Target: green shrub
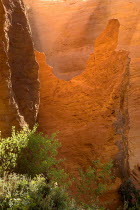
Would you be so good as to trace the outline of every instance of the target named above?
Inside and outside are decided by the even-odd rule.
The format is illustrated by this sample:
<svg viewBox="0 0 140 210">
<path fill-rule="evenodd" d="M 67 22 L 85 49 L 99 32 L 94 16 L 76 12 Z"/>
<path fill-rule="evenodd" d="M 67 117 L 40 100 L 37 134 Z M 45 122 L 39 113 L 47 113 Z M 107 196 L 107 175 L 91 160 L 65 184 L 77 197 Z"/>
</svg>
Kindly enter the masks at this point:
<svg viewBox="0 0 140 210">
<path fill-rule="evenodd" d="M 86 206 L 90 209 L 99 209 L 99 203 L 100 203 L 99 199 L 101 195 L 109 190 L 109 185 L 111 188 L 111 184 L 113 180 L 113 178 L 111 170 L 113 166 L 113 165 L 112 161 L 108 162 L 109 163 L 103 164 L 99 161 L 101 160 L 96 160 L 98 161 L 93 161 L 91 166 L 85 171 L 81 170 L 79 170 L 79 177 L 80 178 L 76 179 L 75 185 L 77 189 L 76 195 L 76 199 L 82 206 L 86 207 Z M 105 209 L 102 207 L 100 207 L 100 209 Z"/>
<path fill-rule="evenodd" d="M 29 139 L 30 134 L 31 136 L 35 131 L 36 127 L 35 126 L 33 130 L 30 130 L 26 127 L 21 130 L 20 132 L 16 132 L 14 126 L 12 129 L 12 133 L 11 137 L 5 138 L 1 138 L 0 136 L 0 171 L 1 177 L 4 173 L 5 172 L 9 173 L 13 172 L 16 166 L 16 164 L 17 158 L 20 153 L 22 149 L 22 148 L 26 147 Z"/>
<path fill-rule="evenodd" d="M 60 144 L 56 138 L 56 134 L 51 134 L 53 135 L 49 138 L 48 136 L 36 132 L 37 126 L 33 126 L 35 127 L 31 130 L 27 127 L 24 127 L 21 131 L 17 132 L 16 132 L 14 126 L 12 129 L 12 133 L 11 137 L 5 138 L 1 138 L 0 141 L 0 170 L 1 176 L 4 175 L 4 172 L 9 173 L 15 172 L 21 174 L 27 174 L 32 177 L 36 176 L 38 174 L 44 174 L 46 178 L 51 179 L 55 179 L 55 181 L 59 181 L 62 177 L 64 178 L 66 174 L 65 174 L 63 169 L 59 166 L 61 161 L 56 159 L 58 146 L 60 148 Z"/>
<path fill-rule="evenodd" d="M 34 130 L 28 138 L 28 142 L 26 146 L 27 147 L 22 148 L 17 158 L 17 163 L 16 172 L 19 173 L 23 174 L 27 174 L 33 177 L 38 174 L 44 174 L 49 179 L 53 177 L 59 177 L 63 174 L 60 173 L 64 171 L 61 169 L 60 168 L 60 164 L 61 160 L 57 160 L 56 157 L 58 152 L 57 151 L 58 147 L 60 147 L 60 144 L 56 138 L 56 134 L 52 134 L 51 137 L 49 137 L 40 133 L 35 132 L 35 128 Z"/>
<path fill-rule="evenodd" d="M 35 127 L 31 130 L 27 127 L 23 128 L 23 130 L 16 132 L 14 126 L 12 129 L 12 133 L 11 137 L 5 138 L 0 139 L 0 178 L 0 209 L 27 209 L 49 209 L 47 210 L 56 209 L 74 209 L 74 205 L 66 192 L 67 183 L 65 179 L 67 176 L 64 171 L 60 166 L 61 161 L 56 159 L 57 154 L 57 150 L 60 144 L 56 138 L 55 139 L 56 134 L 54 134 L 49 138 L 41 133 L 36 133 L 37 126 L 33 126 Z"/>
<path fill-rule="evenodd" d="M 56 182 L 51 181 L 47 183 L 45 177 L 41 175 L 38 175 L 32 179 L 24 175 L 10 174 L 6 177 L 0 178 L 0 209 L 5 210 L 5 209 L 16 210 L 103 210 L 106 208 L 100 207 L 94 203 L 91 204 L 93 205 L 82 203 L 80 205 L 76 205 L 75 201 L 71 198 L 69 196 L 65 188 L 63 187 L 59 187 Z"/>
<path fill-rule="evenodd" d="M 59 210 L 74 210 L 75 206 L 74 202 L 70 199 L 64 188 L 60 188 L 55 182 L 46 183 L 46 178 L 40 175 L 37 176 L 32 179 L 22 175 L 11 174 L 8 177 L 0 179 L 0 209 L 5 210 L 5 209 L 18 210 L 50 210 L 54 209 Z"/>
</svg>

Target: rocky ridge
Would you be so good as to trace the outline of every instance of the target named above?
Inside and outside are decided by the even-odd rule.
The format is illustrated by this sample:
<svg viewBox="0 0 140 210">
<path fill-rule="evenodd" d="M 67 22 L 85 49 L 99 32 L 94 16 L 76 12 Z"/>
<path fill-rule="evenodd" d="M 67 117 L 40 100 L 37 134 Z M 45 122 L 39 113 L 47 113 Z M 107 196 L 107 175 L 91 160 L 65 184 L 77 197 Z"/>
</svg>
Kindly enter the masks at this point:
<svg viewBox="0 0 140 210">
<path fill-rule="evenodd" d="M 128 52 L 124 50 L 116 51 L 118 42 L 119 26 L 118 20 L 112 18 L 109 22 L 106 28 L 96 40 L 94 46 L 94 52 L 88 60 L 86 70 L 80 75 L 74 78 L 70 81 L 61 80 L 56 78 L 52 72 L 51 67 L 47 66 L 45 62 L 45 58 L 43 54 L 36 52 L 36 57 L 40 67 L 39 76 L 41 84 L 41 93 L 39 114 L 38 118 L 41 131 L 48 134 L 59 131 L 58 137 L 61 141 L 62 145 L 60 152 L 60 157 L 66 158 L 65 167 L 68 171 L 76 173 L 77 169 L 85 167 L 90 164 L 92 160 L 100 158 L 103 161 L 108 161 L 112 158 L 115 162 L 116 174 L 117 176 L 114 188 L 117 189 L 120 185 L 120 179 L 126 175 L 126 171 L 123 171 L 127 164 L 126 151 L 124 151 L 125 144 L 126 126 L 124 120 L 127 121 L 127 100 L 125 100 L 125 95 L 127 94 L 129 67 L 129 63 Z M 116 193 L 112 198 L 114 206 L 118 204 Z"/>
<path fill-rule="evenodd" d="M 11 131 L 12 126 L 20 127 L 27 124 L 31 126 L 35 123 L 38 111 L 39 101 L 39 92 L 38 69 L 38 65 L 35 60 L 34 51 L 30 30 L 26 16 L 24 6 L 21 0 L 10 1 L 12 0 L 0 0 L 0 22 L 1 20 L 0 29 L 1 27 L 0 37 L 1 41 L 0 42 L 1 48 L 0 46 L 1 53 L 0 51 L 1 73 L 0 79 L 1 87 L 1 95 L 0 99 L 1 103 L 0 110 L 0 128 L 3 135 L 8 135 Z"/>
</svg>

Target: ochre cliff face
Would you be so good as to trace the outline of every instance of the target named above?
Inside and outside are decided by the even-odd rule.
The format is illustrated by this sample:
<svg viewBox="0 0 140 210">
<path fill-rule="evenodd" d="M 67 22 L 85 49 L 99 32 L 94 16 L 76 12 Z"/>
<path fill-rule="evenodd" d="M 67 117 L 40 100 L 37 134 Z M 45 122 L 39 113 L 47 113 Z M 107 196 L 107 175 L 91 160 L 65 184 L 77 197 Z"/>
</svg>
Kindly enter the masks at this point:
<svg viewBox="0 0 140 210">
<path fill-rule="evenodd" d="M 32 0 L 24 0 L 28 6 L 28 14 L 34 42 L 36 49 L 45 53 L 45 55 L 36 51 L 36 63 L 30 30 L 22 0 L 0 0 L 0 129 L 4 136 L 9 135 L 14 124 L 18 129 L 27 124 L 33 126 L 36 121 L 38 110 L 39 109 L 38 121 L 40 126 L 40 130 L 48 134 L 59 131 L 58 137 L 63 144 L 58 156 L 66 158 L 64 167 L 72 173 L 76 173 L 78 168 L 85 168 L 90 164 L 92 160 L 100 158 L 104 162 L 113 159 L 115 164 L 114 171 L 116 178 L 113 191 L 109 196 L 113 201 L 113 208 L 116 209 L 118 200 L 114 190 L 117 190 L 120 185 L 122 178 L 127 177 L 128 167 L 131 176 L 137 188 L 140 178 L 140 157 L 139 153 L 140 145 L 140 70 L 140 7 L 139 0 L 109 0 L 65 1 L 49 2 L 42 0 L 30 1 Z M 41 84 L 40 109 L 39 106 L 39 96 L 38 63 L 40 68 L 39 76 Z M 51 68 L 46 64 L 46 59 L 48 64 L 54 68 Z"/>
<path fill-rule="evenodd" d="M 39 0 L 34 1 L 24 0 L 28 5 L 28 14 L 33 35 L 35 45 L 38 50 L 45 52 L 47 63 L 53 67 L 54 74 L 59 78 L 69 80 L 74 76 L 79 74 L 84 71 L 88 58 L 93 51 L 98 49 L 99 53 L 93 53 L 100 58 L 98 64 L 95 69 L 102 67 L 108 71 L 108 67 L 105 68 L 106 64 L 103 57 L 98 55 L 103 53 L 102 51 L 103 44 L 100 45 L 100 49 L 96 47 L 97 41 L 94 45 L 95 40 L 105 27 L 109 19 L 118 19 L 120 26 L 118 41 L 117 46 L 117 50 L 124 50 L 128 51 L 130 60 L 129 70 L 124 79 L 121 76 L 117 75 L 119 82 L 124 81 L 120 92 L 121 98 L 120 102 L 114 101 L 114 104 L 119 105 L 121 111 L 117 113 L 115 111 L 115 120 L 117 117 L 117 133 L 122 136 L 123 141 L 123 145 L 118 144 L 119 150 L 125 152 L 129 164 L 130 172 L 137 186 L 140 175 L 139 161 L 140 161 L 139 151 L 140 147 L 140 131 L 139 127 L 140 123 L 140 80 L 139 82 L 140 74 L 140 4 L 139 0 L 116 0 L 106 0 L 68 1 L 64 2 L 60 1 L 55 2 Z M 93 145 L 98 148 L 98 135 L 104 136 L 102 132 L 104 131 L 103 126 L 98 126 L 98 120 L 103 121 L 103 125 L 109 124 L 104 121 L 106 115 L 100 119 L 99 114 L 94 126 L 88 127 L 89 135 L 83 131 L 87 121 L 95 117 L 93 113 L 88 106 L 88 97 L 86 97 L 84 102 L 80 103 L 76 111 L 69 104 L 70 99 L 66 99 L 65 105 L 60 109 L 53 106 L 51 102 L 43 102 L 44 111 L 41 111 L 40 115 L 45 115 L 49 112 L 55 122 L 53 125 L 52 120 L 42 120 L 40 117 L 40 121 L 45 121 L 41 125 L 43 130 L 47 130 L 49 132 L 59 130 L 60 125 L 57 124 L 62 118 L 63 124 L 62 128 L 66 124 L 65 132 L 69 130 L 65 138 L 66 143 L 69 135 L 75 144 L 78 138 L 81 146 L 80 147 L 75 155 L 69 155 L 69 159 L 76 159 L 79 154 L 84 160 L 86 162 L 91 153 L 86 145 L 82 147 L 83 137 L 88 142 L 89 136 L 95 135 L 94 136 L 97 142 Z M 102 89 L 107 89 L 107 93 L 109 93 L 110 82 L 106 83 L 108 76 L 102 81 L 101 91 L 97 87 L 98 93 L 93 100 L 105 107 L 108 100 L 104 100 Z M 70 129 L 71 124 L 77 116 L 78 112 L 78 116 L 83 116 L 83 124 L 81 124 L 81 117 L 76 122 L 76 126 L 74 126 Z M 42 90 L 44 95 L 47 90 L 47 84 L 51 84 L 50 79 L 46 80 Z M 90 84 L 92 80 L 94 80 L 95 75 L 89 74 L 87 81 Z M 110 123 L 109 127 L 112 129 L 112 116 L 109 115 L 108 120 Z M 75 151 L 75 145 L 71 149 L 71 144 L 67 143 L 70 152 Z M 96 86 L 92 85 L 93 91 L 98 84 L 100 75 L 95 84 Z M 105 146 L 108 150 L 113 152 L 109 146 Z M 105 47 L 107 48 L 111 44 L 108 42 Z M 81 99 L 75 99 L 73 103 L 78 103 L 76 102 Z M 64 87 L 62 91 L 60 95 L 64 95 Z M 78 163 L 74 161 L 74 169 Z M 113 63 L 113 58 L 111 58 L 109 63 Z M 70 108 L 69 112 L 64 111 L 64 110 Z M 63 138 L 60 131 L 60 140 Z M 80 123 L 79 133 L 77 127 Z M 127 83 L 129 83 L 128 88 L 125 87 Z M 98 101 L 102 97 L 102 103 Z M 115 136 L 118 142 L 119 136 Z M 51 87 L 51 91 L 53 91 L 53 84 Z M 116 60 L 115 62 L 111 65 L 116 65 Z M 76 80 L 76 78 L 70 82 L 70 83 Z M 108 132 L 105 129 L 106 136 Z M 112 143 L 116 149 L 115 143 Z M 101 152 L 97 153 L 102 156 Z M 98 110 L 102 106 L 98 106 Z M 120 154 L 117 158 L 121 158 Z M 91 65 L 88 62 L 87 66 Z M 59 86 L 60 81 L 59 81 L 57 86 Z M 55 98 L 55 103 L 58 103 Z M 78 137 L 75 139 L 75 134 Z M 92 94 L 94 97 L 94 90 Z M 50 103 L 52 106 L 50 109 Z M 61 116 L 66 115 L 66 117 Z"/>
<path fill-rule="evenodd" d="M 70 81 L 65 81 L 57 79 L 53 74 L 51 68 L 45 64 L 45 58 L 43 54 L 36 52 L 36 57 L 40 67 L 39 75 L 41 86 L 41 93 L 39 115 L 38 119 L 41 130 L 45 133 L 50 134 L 53 132 L 59 131 L 58 137 L 62 143 L 62 147 L 60 151 L 60 156 L 66 158 L 65 167 L 71 172 L 76 172 L 78 168 L 83 168 L 90 164 L 92 160 L 100 158 L 104 162 L 108 161 L 112 158 L 115 160 L 117 176 L 125 175 L 120 173 L 120 167 L 124 168 L 124 163 L 125 155 L 123 150 L 119 150 L 117 145 L 123 148 L 124 144 L 122 140 L 122 136 L 125 131 L 119 131 L 120 124 L 123 124 L 122 119 L 126 117 L 124 113 L 127 105 L 124 100 L 124 95 L 127 88 L 128 80 L 127 81 L 129 61 L 128 54 L 125 50 L 116 51 L 118 41 L 119 27 L 119 21 L 114 19 L 109 21 L 108 25 L 100 36 L 96 40 L 94 47 L 94 52 L 88 60 L 86 70 L 81 75 L 74 78 Z M 116 177 L 115 188 L 119 188 L 120 181 Z M 116 204 L 117 196 L 112 194 L 113 203 Z"/>
<path fill-rule="evenodd" d="M 35 60 L 34 51 L 29 28 L 28 25 L 23 4 L 22 1 L 18 0 L 12 1 L 8 0 L 0 1 L 0 64 L 0 84 L 1 88 L 0 95 L 0 129 L 3 135 L 8 135 L 11 131 L 11 127 L 15 125 L 18 129 L 19 128 L 27 124 L 31 126 L 35 123 L 36 118 L 38 110 L 39 100 L 39 93 L 38 70 L 38 66 Z"/>
</svg>

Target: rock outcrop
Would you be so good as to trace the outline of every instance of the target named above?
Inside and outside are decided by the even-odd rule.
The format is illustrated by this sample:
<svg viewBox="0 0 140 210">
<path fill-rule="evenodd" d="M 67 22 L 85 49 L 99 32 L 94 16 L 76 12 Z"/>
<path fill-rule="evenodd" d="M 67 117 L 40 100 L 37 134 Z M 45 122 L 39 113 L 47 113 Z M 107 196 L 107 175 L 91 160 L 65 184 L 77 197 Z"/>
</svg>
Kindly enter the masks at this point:
<svg viewBox="0 0 140 210">
<path fill-rule="evenodd" d="M 140 7 L 139 0 L 94 0 L 81 1 L 83 0 L 64 1 L 24 0 L 26 4 L 33 38 L 36 49 L 46 54 L 36 52 L 36 63 L 30 29 L 22 0 L 0 0 L 0 129 L 4 137 L 10 134 L 12 125 L 20 128 L 27 124 L 32 127 L 36 120 L 39 109 L 38 121 L 40 125 L 40 130 L 48 134 L 59 131 L 58 137 L 62 143 L 62 147 L 58 155 L 67 159 L 63 167 L 75 174 L 79 167 L 87 167 L 93 159 L 100 158 L 104 162 L 108 161 L 112 157 L 114 161 L 116 178 L 114 185 L 115 191 L 109 195 L 113 201 L 113 205 L 115 210 L 118 202 L 116 192 L 120 184 L 122 179 L 127 177 L 128 171 L 137 189 L 140 181 L 140 127 L 140 42 Z M 39 77 L 41 85 L 40 109 L 39 106 L 39 96 L 38 63 L 40 67 Z M 46 61 L 51 67 L 46 64 Z"/>
<path fill-rule="evenodd" d="M 106 67 L 106 62 L 102 55 L 104 48 L 104 44 L 100 45 L 101 52 L 96 46 L 97 42 L 93 44 L 107 23 L 109 19 L 118 19 L 120 26 L 119 36 L 117 44 L 117 50 L 123 50 L 122 57 L 125 50 L 128 51 L 130 60 L 129 70 L 125 77 L 117 75 L 118 81 L 123 84 L 121 91 L 121 99 L 119 103 L 114 99 L 115 106 L 120 106 L 121 111 L 114 115 L 117 117 L 117 133 L 121 135 L 124 143 L 123 146 L 118 142 L 119 150 L 125 152 L 129 164 L 130 172 L 137 187 L 139 180 L 139 165 L 140 157 L 139 153 L 140 145 L 140 131 L 139 127 L 140 121 L 140 84 L 139 80 L 140 76 L 140 7 L 139 0 L 109 0 L 65 1 L 47 1 L 39 0 L 33 1 L 25 0 L 28 4 L 28 13 L 33 35 L 35 45 L 38 50 L 45 52 L 47 63 L 53 67 L 53 73 L 59 78 L 69 80 L 84 71 L 88 58 L 93 51 L 100 61 L 96 65 L 96 69 Z M 107 126 L 109 122 L 105 122 L 106 117 L 101 113 L 102 119 L 88 107 L 92 107 L 91 102 L 89 103 L 86 95 L 84 102 L 80 103 L 77 109 L 74 104 L 83 99 L 73 98 L 73 106 L 69 104 L 71 100 L 67 98 L 66 94 L 69 94 L 72 99 L 73 96 L 73 86 L 71 86 L 71 90 L 66 88 L 61 89 L 58 85 L 66 82 L 55 79 L 58 83 L 53 83 L 56 88 L 54 91 L 54 103 L 58 103 L 55 97 L 59 87 L 61 90 L 60 97 L 65 95 L 67 101 L 60 109 L 48 99 L 48 95 L 41 106 L 46 108 L 40 112 L 40 116 L 46 116 L 46 121 L 40 118 L 42 130 L 50 132 L 60 129 L 60 139 L 63 143 L 63 138 L 61 132 L 64 129 L 67 134 L 65 139 L 69 152 L 64 150 L 71 166 L 74 162 L 74 169 L 81 160 L 84 165 L 91 154 L 89 144 L 82 146 L 83 138 L 88 142 L 93 134 L 95 141 L 94 146 L 102 157 L 100 146 L 97 144 L 102 141 L 98 139 L 98 135 L 105 136 L 102 132 L 109 133 L 103 127 L 98 125 L 98 121 Z M 94 101 L 93 106 L 98 103 L 97 109 L 102 110 L 101 106 L 106 107 L 108 102 L 102 98 L 104 94 L 102 89 L 107 89 L 106 94 L 110 94 L 109 88 L 111 82 L 107 83 L 108 74 L 102 81 L 102 85 L 95 96 L 93 92 Z M 88 74 L 86 69 L 87 80 L 89 84 L 86 90 L 94 90 L 100 81 L 98 77 L 96 82 L 93 86 L 94 75 Z M 87 122 L 93 118 L 96 122 L 95 125 L 89 126 L 88 129 L 89 134 L 85 131 Z M 41 95 L 48 91 L 47 87 L 51 82 L 44 81 Z M 110 123 L 109 127 L 112 128 L 112 114 L 107 118 Z M 66 139 L 70 136 L 75 145 L 71 148 L 71 143 Z M 115 58 L 110 57 L 110 64 L 116 66 L 116 60 L 112 63 Z M 105 149 L 113 152 L 109 144 Z M 71 83 L 78 80 L 75 78 L 69 82 L 69 87 Z M 76 127 L 70 125 L 74 123 L 77 116 Z M 58 98 L 60 107 L 63 102 L 60 102 L 61 97 Z M 110 42 L 105 47 L 110 49 Z M 76 145 L 79 148 L 75 154 Z M 54 119 L 47 119 L 48 115 Z M 96 49 L 100 51 L 97 56 Z M 53 85 L 49 90 L 53 91 Z M 80 86 L 79 91 L 84 89 Z M 62 120 L 63 126 L 61 125 L 60 120 Z M 117 148 L 113 141 L 114 148 Z M 109 101 L 109 96 L 105 95 Z M 121 154 L 117 157 L 121 159 Z M 90 66 L 89 61 L 87 66 Z M 63 109 L 69 110 L 68 112 Z M 64 126 L 68 127 L 63 129 Z M 77 95 L 79 94 L 77 89 Z M 83 125 L 81 122 L 83 119 Z M 67 155 L 73 152 L 73 154 Z M 127 88 L 125 87 L 129 84 Z"/>
<path fill-rule="evenodd" d="M 95 1 L 70 0 L 62 1 L 61 0 L 55 1 L 50 1 L 38 0 L 34 1 L 30 0 L 24 0 L 26 3 L 28 9 L 28 13 L 36 49 L 45 53 L 47 57 L 47 63 L 53 67 L 53 71 L 55 75 L 59 78 L 67 80 L 80 73 L 85 70 L 87 60 L 89 56 L 93 51 L 93 42 L 101 32 L 107 23 L 108 14 L 110 5 L 109 5 L 108 1 L 97 0 Z"/>
<path fill-rule="evenodd" d="M 60 152 L 60 156 L 66 159 L 65 166 L 69 171 L 74 172 L 80 167 L 85 167 L 90 164 L 92 160 L 100 158 L 103 161 L 109 161 L 111 157 L 115 160 L 116 168 L 116 176 L 121 177 L 125 175 L 121 173 L 124 166 L 124 161 L 126 157 L 123 148 L 124 146 L 125 124 L 124 120 L 127 120 L 127 101 L 124 99 L 127 92 L 129 69 L 129 63 L 128 52 L 124 50 L 115 51 L 118 43 L 119 25 L 118 19 L 111 19 L 106 28 L 96 40 L 94 46 L 94 52 L 89 58 L 86 69 L 82 74 L 74 78 L 70 81 L 61 80 L 56 78 L 52 72 L 52 68 L 46 65 L 44 55 L 36 52 L 36 57 L 40 67 L 39 77 L 41 84 L 41 93 L 39 115 L 38 117 L 40 128 L 43 132 L 49 134 L 53 132 L 59 131 L 58 137 L 62 143 L 62 147 Z M 114 208 L 117 202 L 117 196 L 112 193 L 112 197 Z M 120 182 L 119 178 L 117 178 L 115 184 L 115 189 L 119 188 Z"/>
<path fill-rule="evenodd" d="M 17 0 L 13 1 L 9 0 L 1 0 L 0 3 L 0 70 L 0 84 L 1 88 L 0 95 L 0 129 L 3 135 L 8 135 L 11 131 L 11 127 L 15 125 L 15 126 L 20 128 L 26 124 L 33 126 L 35 122 L 37 115 L 39 103 L 39 92 L 38 69 L 38 65 L 35 59 L 34 50 L 31 37 L 30 31 L 27 20 L 23 3 L 21 0 Z"/>
</svg>

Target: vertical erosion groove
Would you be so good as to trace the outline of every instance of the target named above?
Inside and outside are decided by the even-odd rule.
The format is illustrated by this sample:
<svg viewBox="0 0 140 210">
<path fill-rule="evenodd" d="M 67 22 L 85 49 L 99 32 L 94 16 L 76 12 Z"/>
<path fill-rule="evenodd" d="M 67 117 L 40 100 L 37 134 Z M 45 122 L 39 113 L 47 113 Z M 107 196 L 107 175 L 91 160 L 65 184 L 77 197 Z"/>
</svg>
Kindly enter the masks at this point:
<svg viewBox="0 0 140 210">
<path fill-rule="evenodd" d="M 35 62 L 34 50 L 31 37 L 30 31 L 25 13 L 24 6 L 21 0 L 13 0 L 15 1 L 7 0 L 2 0 L 5 8 L 5 12 L 8 20 L 6 31 L 7 29 L 7 34 L 9 42 L 8 51 L 7 50 L 8 61 L 11 73 L 11 78 L 12 86 L 16 102 L 18 106 L 20 114 L 23 116 L 25 121 L 28 125 L 33 126 L 36 120 L 37 115 L 38 111 L 39 101 L 39 92 L 38 69 L 38 65 L 36 61 Z"/>
<path fill-rule="evenodd" d="M 0 131 L 2 132 L 2 136 L 6 136 L 10 134 L 11 132 L 11 128 L 12 126 L 16 126 L 18 129 L 21 125 L 22 127 L 25 123 L 23 117 L 20 116 L 17 105 L 14 99 L 14 95 L 12 90 L 11 75 L 8 56 L 7 54 L 8 44 L 9 41 L 8 38 L 6 31 L 8 23 L 7 18 L 3 4 L 3 1 L 0 1 Z"/>
</svg>

